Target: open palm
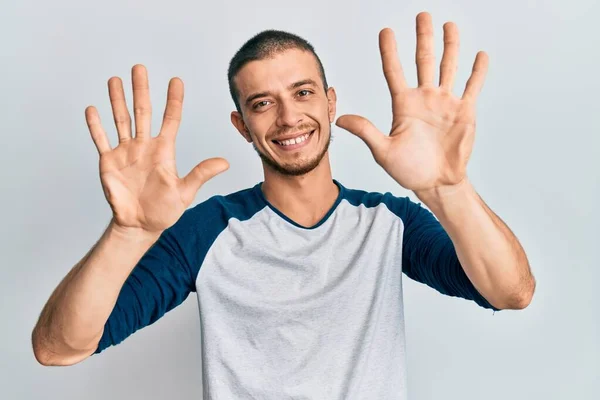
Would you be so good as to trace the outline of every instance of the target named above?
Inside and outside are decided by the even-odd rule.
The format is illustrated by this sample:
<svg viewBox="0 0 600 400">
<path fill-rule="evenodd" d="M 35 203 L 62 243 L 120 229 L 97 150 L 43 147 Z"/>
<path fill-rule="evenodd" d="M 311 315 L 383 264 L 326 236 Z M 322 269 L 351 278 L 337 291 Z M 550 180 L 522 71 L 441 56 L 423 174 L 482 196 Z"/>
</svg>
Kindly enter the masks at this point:
<svg viewBox="0 0 600 400">
<path fill-rule="evenodd" d="M 344 115 L 337 120 L 336 124 L 362 138 L 371 150 L 376 161 L 393 178 L 406 189 L 417 191 L 458 184 L 466 176 L 466 167 L 472 150 L 475 133 L 475 100 L 481 90 L 487 69 L 488 61 L 486 53 L 478 52 L 469 81 L 462 96 L 458 98 L 452 94 L 457 64 L 459 42 L 457 26 L 451 22 L 444 25 L 444 51 L 441 63 L 439 87 L 434 85 L 435 61 L 433 47 L 433 29 L 430 14 L 421 12 L 417 17 L 417 42 L 416 59 L 418 78 L 418 88 L 408 88 L 398 59 L 395 39 L 391 28 L 380 31 L 379 42 L 384 74 L 391 94 L 393 115 L 391 132 L 384 136 L 368 119 L 355 115 Z"/>
<path fill-rule="evenodd" d="M 113 77 L 108 81 L 109 95 L 119 138 L 119 145 L 112 150 L 97 111 L 93 106 L 86 108 L 86 120 L 93 140 L 100 155 L 100 176 L 103 190 L 112 210 L 115 223 L 122 228 L 139 228 L 149 232 L 159 232 L 173 225 L 191 203 L 200 187 L 212 177 L 228 168 L 228 162 L 221 158 L 208 159 L 200 163 L 185 178 L 179 178 L 176 170 L 175 149 L 175 140 L 181 119 L 183 98 L 183 81 L 174 77 L 169 83 L 167 102 L 161 129 L 156 138 L 150 135 L 151 109 L 147 71 L 143 65 L 135 65 L 132 70 L 135 128 L 135 136 L 132 135 L 131 118 L 126 104 L 121 78 Z"/>
</svg>

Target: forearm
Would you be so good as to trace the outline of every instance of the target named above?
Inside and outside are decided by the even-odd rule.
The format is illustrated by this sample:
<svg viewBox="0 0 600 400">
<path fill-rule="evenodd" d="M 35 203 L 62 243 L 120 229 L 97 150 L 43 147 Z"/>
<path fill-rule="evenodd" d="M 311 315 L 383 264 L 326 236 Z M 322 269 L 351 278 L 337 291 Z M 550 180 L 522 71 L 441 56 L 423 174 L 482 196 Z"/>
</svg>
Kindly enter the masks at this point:
<svg viewBox="0 0 600 400">
<path fill-rule="evenodd" d="M 449 189 L 421 192 L 416 192 L 417 197 L 434 213 L 452 240 L 459 260 L 466 274 L 473 285 L 491 304 L 500 309 L 518 309 L 526 307 L 530 301 L 535 287 L 535 281 L 531 273 L 526 255 L 518 240 L 506 225 L 482 200 L 469 181 L 465 179 L 461 184 Z"/>
<path fill-rule="evenodd" d="M 69 365 L 80 361 L 92 353 L 102 335 L 104 326 L 115 304 L 123 284 L 139 260 L 157 239 L 157 235 L 128 232 L 116 228 L 112 221 L 98 242 L 61 282 L 51 295 L 42 312 L 32 335 L 34 353 L 39 362 L 46 365 Z"/>
</svg>

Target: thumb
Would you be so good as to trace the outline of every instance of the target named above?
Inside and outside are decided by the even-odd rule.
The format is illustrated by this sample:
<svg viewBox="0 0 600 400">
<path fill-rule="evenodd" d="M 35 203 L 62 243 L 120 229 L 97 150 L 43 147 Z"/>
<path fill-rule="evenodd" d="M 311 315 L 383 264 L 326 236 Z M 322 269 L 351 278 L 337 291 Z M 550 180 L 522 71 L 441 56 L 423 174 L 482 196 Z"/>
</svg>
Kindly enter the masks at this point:
<svg viewBox="0 0 600 400">
<path fill-rule="evenodd" d="M 220 173 L 226 171 L 229 167 L 229 163 L 224 158 L 211 158 L 203 161 L 193 168 L 182 180 L 182 197 L 189 200 L 190 203 L 194 198 L 199 189 L 209 180 Z"/>
<path fill-rule="evenodd" d="M 381 153 L 386 141 L 385 142 L 386 136 L 381 133 L 368 119 L 357 115 L 342 115 L 336 121 L 336 125 L 341 128 L 344 129 L 357 136 L 365 142 L 375 157 Z"/>
</svg>

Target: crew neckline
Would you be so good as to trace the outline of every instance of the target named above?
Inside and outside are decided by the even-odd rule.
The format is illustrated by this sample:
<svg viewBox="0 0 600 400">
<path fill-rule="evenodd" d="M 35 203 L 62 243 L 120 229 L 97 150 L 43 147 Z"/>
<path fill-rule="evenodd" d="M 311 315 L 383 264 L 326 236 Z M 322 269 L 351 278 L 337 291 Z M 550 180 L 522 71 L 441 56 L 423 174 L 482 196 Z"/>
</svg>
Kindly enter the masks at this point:
<svg viewBox="0 0 600 400">
<path fill-rule="evenodd" d="M 315 224 L 309 227 L 301 225 L 287 216 L 267 200 L 262 190 L 262 185 L 264 182 L 263 180 L 255 185 L 254 190 L 261 200 L 267 206 L 277 215 L 288 223 L 298 228 L 306 230 L 312 230 L 317 228 L 325 223 L 330 217 L 344 198 L 345 190 L 344 186 L 340 182 L 335 179 L 331 180 L 338 186 L 339 192 L 337 197 L 335 201 L 323 218 Z"/>
</svg>

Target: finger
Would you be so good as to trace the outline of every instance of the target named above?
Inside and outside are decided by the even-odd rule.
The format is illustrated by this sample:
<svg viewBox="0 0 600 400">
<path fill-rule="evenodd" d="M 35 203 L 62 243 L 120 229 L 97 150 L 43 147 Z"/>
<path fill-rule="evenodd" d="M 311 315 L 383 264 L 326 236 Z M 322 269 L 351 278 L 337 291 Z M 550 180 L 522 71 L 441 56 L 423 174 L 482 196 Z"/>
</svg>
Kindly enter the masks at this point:
<svg viewBox="0 0 600 400">
<path fill-rule="evenodd" d="M 136 138 L 146 138 L 150 137 L 151 119 L 151 104 L 150 99 L 148 77 L 146 68 L 142 65 L 137 64 L 132 69 L 132 80 L 133 92 L 134 114 L 136 129 Z"/>
<path fill-rule="evenodd" d="M 163 123 L 159 134 L 173 138 L 175 137 L 179 128 L 181 119 L 184 95 L 184 86 L 182 80 L 178 78 L 174 78 L 170 80 L 168 89 L 166 106 L 163 118 Z"/>
<path fill-rule="evenodd" d="M 367 144 L 376 160 L 379 160 L 383 156 L 387 141 L 386 140 L 386 136 L 381 133 L 370 121 L 363 117 L 355 115 L 344 115 L 337 118 L 336 125 L 343 129 L 344 129 L 357 136 Z"/>
<path fill-rule="evenodd" d="M 181 189 L 182 193 L 182 198 L 189 203 L 191 203 L 200 187 L 216 175 L 225 171 L 229 168 L 228 162 L 222 158 L 212 158 L 203 161 L 191 170 L 182 180 L 182 185 Z"/>
<path fill-rule="evenodd" d="M 397 47 L 394 32 L 388 28 L 384 28 L 379 35 L 379 44 L 383 70 L 392 99 L 398 94 L 404 90 L 407 86 L 402 67 L 397 54 Z"/>
<path fill-rule="evenodd" d="M 129 112 L 127 108 L 125 96 L 122 81 L 119 77 L 112 77 L 108 82 L 110 103 L 112 107 L 113 115 L 119 138 L 119 142 L 130 140 L 132 138 L 131 125 L 131 120 Z"/>
<path fill-rule="evenodd" d="M 489 61 L 487 53 L 480 51 L 477 55 L 473 67 L 471 75 L 467 82 L 465 90 L 461 99 L 466 100 L 475 101 L 482 90 L 486 74 L 487 74 L 488 66 Z"/>
<path fill-rule="evenodd" d="M 105 132 L 103 128 L 97 111 L 95 107 L 90 106 L 85 109 L 86 122 L 92 138 L 100 155 L 105 153 L 111 151 L 110 143 Z"/>
<path fill-rule="evenodd" d="M 418 80 L 419 86 L 429 86 L 433 85 L 435 70 L 434 64 L 435 60 L 434 51 L 434 41 L 432 20 L 430 14 L 423 12 L 418 14 L 416 21 L 417 39 L 416 59 Z"/>
<path fill-rule="evenodd" d="M 459 42 L 459 33 L 456 24 L 449 22 L 444 25 L 444 50 L 442 60 L 440 66 L 440 87 L 450 92 L 453 90 L 454 82 L 458 64 Z"/>
</svg>

